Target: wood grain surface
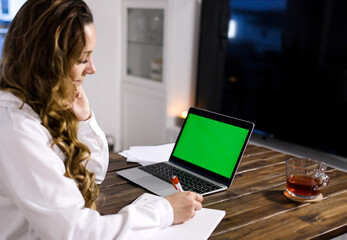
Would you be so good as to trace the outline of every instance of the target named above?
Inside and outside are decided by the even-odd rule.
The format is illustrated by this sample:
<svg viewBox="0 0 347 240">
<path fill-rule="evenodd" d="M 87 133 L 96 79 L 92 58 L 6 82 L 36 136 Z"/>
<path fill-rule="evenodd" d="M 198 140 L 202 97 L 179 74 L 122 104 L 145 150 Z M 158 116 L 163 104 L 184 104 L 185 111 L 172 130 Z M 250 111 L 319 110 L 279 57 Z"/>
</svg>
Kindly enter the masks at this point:
<svg viewBox="0 0 347 240">
<path fill-rule="evenodd" d="M 330 178 L 329 186 L 322 190 L 323 200 L 318 203 L 300 203 L 289 200 L 282 194 L 286 187 L 285 172 L 285 161 L 293 156 L 255 145 L 248 145 L 232 185 L 228 190 L 210 195 L 204 197 L 203 207 L 226 210 L 226 214 L 209 239 L 320 239 L 329 239 L 347 233 L 347 173 L 329 167 L 327 173 Z M 116 153 L 112 153 L 105 181 L 100 186 L 101 198 L 98 204 L 101 214 L 109 214 L 116 213 L 123 207 L 129 204 L 146 190 L 117 175 L 116 170 L 137 166 L 137 163 L 127 163 L 125 158 Z"/>
</svg>

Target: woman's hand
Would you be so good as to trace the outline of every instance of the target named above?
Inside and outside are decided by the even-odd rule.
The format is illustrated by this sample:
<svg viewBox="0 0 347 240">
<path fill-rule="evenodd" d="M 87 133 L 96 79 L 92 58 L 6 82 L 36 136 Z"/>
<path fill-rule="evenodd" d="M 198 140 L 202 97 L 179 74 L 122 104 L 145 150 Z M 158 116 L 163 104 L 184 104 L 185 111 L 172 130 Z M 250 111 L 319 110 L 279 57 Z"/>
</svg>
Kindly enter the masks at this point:
<svg viewBox="0 0 347 240">
<path fill-rule="evenodd" d="M 83 86 L 78 86 L 77 89 L 76 95 L 72 104 L 72 108 L 76 115 L 79 120 L 82 121 L 88 120 L 91 116 L 91 111 L 89 106 L 89 102 L 87 97 L 82 87 Z"/>
<path fill-rule="evenodd" d="M 174 222 L 172 223 L 176 224 L 184 222 L 188 220 L 194 216 L 197 210 L 200 210 L 202 207 L 203 196 L 194 192 L 186 191 L 185 192 L 181 192 L 171 195 L 165 198 L 170 202 L 174 212 Z"/>
</svg>

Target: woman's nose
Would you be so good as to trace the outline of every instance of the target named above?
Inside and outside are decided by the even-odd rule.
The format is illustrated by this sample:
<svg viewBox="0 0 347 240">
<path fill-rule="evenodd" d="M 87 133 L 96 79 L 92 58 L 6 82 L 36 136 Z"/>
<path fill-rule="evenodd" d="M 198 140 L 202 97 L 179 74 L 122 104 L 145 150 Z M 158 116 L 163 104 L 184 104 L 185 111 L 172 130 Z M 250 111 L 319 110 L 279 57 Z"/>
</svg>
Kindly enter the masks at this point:
<svg viewBox="0 0 347 240">
<path fill-rule="evenodd" d="M 86 71 L 87 74 L 94 74 L 96 71 L 95 66 L 92 59 L 90 59 L 90 61 L 88 63 Z"/>
</svg>

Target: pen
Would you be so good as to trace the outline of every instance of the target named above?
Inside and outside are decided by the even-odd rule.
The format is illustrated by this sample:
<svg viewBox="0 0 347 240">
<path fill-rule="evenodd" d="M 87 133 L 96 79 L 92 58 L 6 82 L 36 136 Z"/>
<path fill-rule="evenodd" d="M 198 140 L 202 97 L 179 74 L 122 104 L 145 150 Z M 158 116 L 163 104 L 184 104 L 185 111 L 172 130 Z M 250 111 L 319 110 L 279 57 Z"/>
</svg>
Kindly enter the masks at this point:
<svg viewBox="0 0 347 240">
<path fill-rule="evenodd" d="M 171 181 L 176 190 L 180 191 L 178 192 L 182 192 L 184 191 L 177 177 L 178 176 L 172 176 L 171 179 Z"/>
</svg>

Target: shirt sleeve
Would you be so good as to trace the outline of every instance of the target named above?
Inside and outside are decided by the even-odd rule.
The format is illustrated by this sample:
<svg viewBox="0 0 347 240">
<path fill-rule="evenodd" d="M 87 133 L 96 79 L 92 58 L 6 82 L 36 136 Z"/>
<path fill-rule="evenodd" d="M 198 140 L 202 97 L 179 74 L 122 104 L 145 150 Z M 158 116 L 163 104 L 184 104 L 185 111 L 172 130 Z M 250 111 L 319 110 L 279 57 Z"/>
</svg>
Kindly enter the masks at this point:
<svg viewBox="0 0 347 240">
<path fill-rule="evenodd" d="M 93 112 L 91 118 L 85 121 L 80 121 L 79 124 L 78 137 L 80 141 L 88 146 L 91 152 L 91 156 L 89 161 L 87 165 L 88 170 L 95 173 L 95 181 L 98 185 L 104 180 L 108 167 L 109 159 L 108 144 L 104 133 L 98 125 Z"/>
<path fill-rule="evenodd" d="M 2 137 L 0 141 L 0 180 L 4 193 L 13 203 L 15 213 L 19 211 L 29 224 L 29 229 L 18 229 L 18 231 L 33 231 L 40 239 L 91 239 L 95 240 L 102 239 L 143 239 L 159 229 L 171 224 L 172 220 L 162 221 L 166 219 L 172 219 L 173 213 L 171 206 L 166 199 L 162 198 L 147 206 L 138 206 L 130 205 L 125 207 L 117 214 L 102 216 L 96 211 L 84 207 L 84 200 L 74 181 L 64 176 L 65 168 L 62 159 L 50 148 L 50 139 L 42 126 L 37 123 L 33 124 L 23 121 L 17 126 L 0 129 Z"/>
</svg>

